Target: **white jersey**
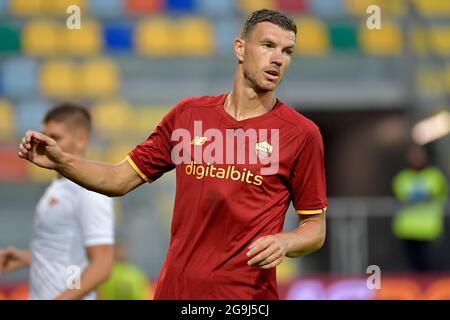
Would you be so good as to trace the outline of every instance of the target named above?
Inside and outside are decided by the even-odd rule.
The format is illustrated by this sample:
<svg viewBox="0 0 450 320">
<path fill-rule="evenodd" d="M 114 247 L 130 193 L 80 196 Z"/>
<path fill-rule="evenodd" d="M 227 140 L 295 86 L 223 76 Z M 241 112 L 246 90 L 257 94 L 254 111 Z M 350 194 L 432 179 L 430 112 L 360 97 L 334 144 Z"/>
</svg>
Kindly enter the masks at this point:
<svg viewBox="0 0 450 320">
<path fill-rule="evenodd" d="M 112 199 L 102 195 L 85 189 L 65 178 L 61 178 L 53 181 L 37 204 L 31 243 L 31 251 L 32 257 L 30 269 L 30 299 L 52 299 L 68 289 L 73 288 L 77 285 L 76 275 L 78 270 L 82 272 L 89 263 L 86 253 L 86 247 L 98 245 L 110 245 L 114 243 L 114 220 Z M 91 292 L 83 299 L 96 299 L 95 292 Z"/>
</svg>

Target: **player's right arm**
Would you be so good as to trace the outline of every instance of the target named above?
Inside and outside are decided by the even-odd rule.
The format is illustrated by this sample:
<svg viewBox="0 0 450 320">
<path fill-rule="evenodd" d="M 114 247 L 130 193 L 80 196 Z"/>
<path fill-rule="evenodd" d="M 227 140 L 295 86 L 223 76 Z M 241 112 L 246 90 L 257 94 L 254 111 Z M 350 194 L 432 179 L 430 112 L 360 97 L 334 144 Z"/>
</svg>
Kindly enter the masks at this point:
<svg viewBox="0 0 450 320">
<path fill-rule="evenodd" d="M 19 250 L 14 247 L 7 247 L 0 250 L 0 274 L 17 270 L 17 269 L 25 267 L 29 267 L 31 262 L 31 254 L 29 250 Z"/>
<path fill-rule="evenodd" d="M 110 164 L 86 160 L 62 151 L 55 140 L 41 133 L 34 131 L 27 131 L 20 144 L 18 153 L 19 157 L 25 159 L 38 166 L 49 169 L 55 170 L 65 177 L 73 181 L 86 189 L 110 196 L 121 196 L 141 185 L 145 182 L 126 160 L 116 164 Z"/>
</svg>

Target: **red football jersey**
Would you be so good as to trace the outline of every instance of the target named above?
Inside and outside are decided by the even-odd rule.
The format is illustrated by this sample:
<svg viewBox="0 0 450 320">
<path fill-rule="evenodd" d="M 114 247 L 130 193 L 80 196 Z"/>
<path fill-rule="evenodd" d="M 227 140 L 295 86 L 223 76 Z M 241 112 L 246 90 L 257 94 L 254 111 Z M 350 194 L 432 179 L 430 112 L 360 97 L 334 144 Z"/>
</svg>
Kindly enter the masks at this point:
<svg viewBox="0 0 450 320">
<path fill-rule="evenodd" d="M 319 129 L 315 124 L 290 107 L 278 100 L 272 110 L 260 116 L 240 121 L 236 120 L 223 109 L 227 94 L 212 97 L 196 97 L 182 100 L 167 114 L 146 141 L 130 152 L 127 158 L 130 164 L 145 181 L 153 181 L 169 170 L 176 168 L 176 192 L 169 249 L 155 291 L 154 299 L 278 299 L 275 268 L 267 270 L 248 265 L 247 248 L 257 238 L 282 232 L 286 212 L 292 200 L 297 213 L 308 214 L 324 213 L 327 207 L 323 144 Z"/>
</svg>

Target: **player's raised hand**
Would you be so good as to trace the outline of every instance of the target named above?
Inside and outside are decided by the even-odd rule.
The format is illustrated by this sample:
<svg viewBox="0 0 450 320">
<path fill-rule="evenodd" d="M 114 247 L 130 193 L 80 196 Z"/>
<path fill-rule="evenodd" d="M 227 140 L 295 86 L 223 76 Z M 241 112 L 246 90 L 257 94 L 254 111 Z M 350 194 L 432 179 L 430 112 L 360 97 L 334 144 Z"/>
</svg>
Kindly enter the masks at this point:
<svg viewBox="0 0 450 320">
<path fill-rule="evenodd" d="M 27 131 L 20 144 L 19 149 L 18 156 L 31 162 L 41 167 L 51 169 L 55 169 L 57 165 L 63 163 L 64 153 L 58 145 L 55 140 L 41 133 L 34 131 Z"/>
<path fill-rule="evenodd" d="M 249 265 L 259 267 L 263 269 L 269 269 L 275 267 L 281 263 L 284 258 L 286 254 L 287 248 L 285 241 L 281 238 L 274 235 L 269 235 L 256 239 L 248 248 L 247 256 L 251 259 L 248 262 Z"/>
<path fill-rule="evenodd" d="M 14 247 L 7 247 L 0 250 L 0 274 L 7 272 L 13 271 L 19 268 L 27 265 L 27 263 L 25 255 L 22 251 L 18 250 Z"/>
</svg>

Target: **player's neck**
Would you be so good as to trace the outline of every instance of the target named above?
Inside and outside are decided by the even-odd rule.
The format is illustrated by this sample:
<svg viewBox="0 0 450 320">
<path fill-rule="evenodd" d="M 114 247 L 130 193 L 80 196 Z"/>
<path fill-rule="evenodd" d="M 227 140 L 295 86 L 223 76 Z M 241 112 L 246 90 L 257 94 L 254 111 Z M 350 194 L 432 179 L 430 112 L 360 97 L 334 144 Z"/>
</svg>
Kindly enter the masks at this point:
<svg viewBox="0 0 450 320">
<path fill-rule="evenodd" d="M 256 92 L 252 87 L 246 85 L 242 75 L 237 72 L 234 84 L 233 89 L 225 101 L 224 108 L 232 117 L 239 121 L 254 117 L 256 117 L 268 112 L 276 105 L 276 99 L 274 91 L 272 91 L 261 93 Z"/>
</svg>

